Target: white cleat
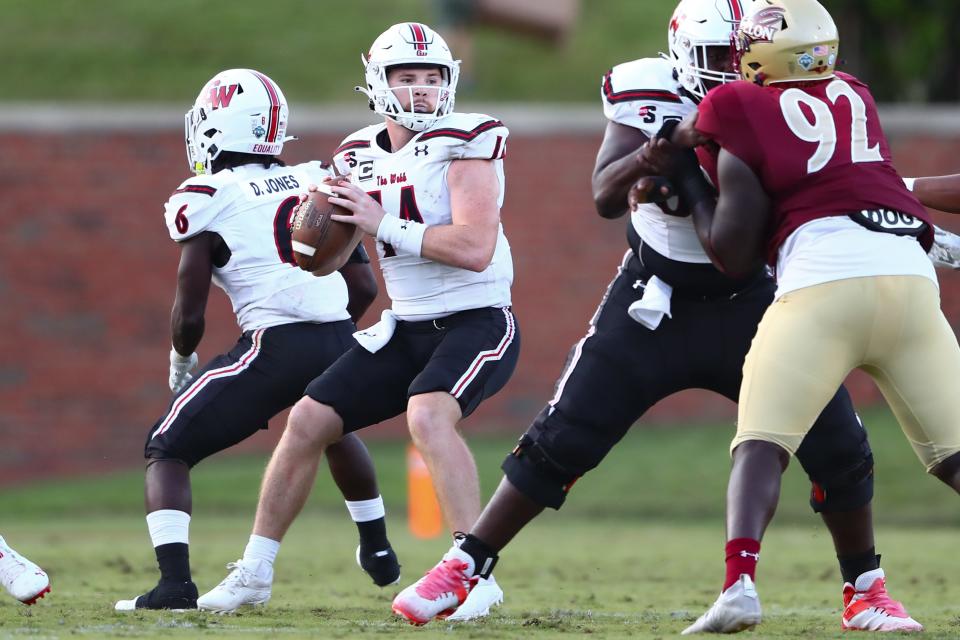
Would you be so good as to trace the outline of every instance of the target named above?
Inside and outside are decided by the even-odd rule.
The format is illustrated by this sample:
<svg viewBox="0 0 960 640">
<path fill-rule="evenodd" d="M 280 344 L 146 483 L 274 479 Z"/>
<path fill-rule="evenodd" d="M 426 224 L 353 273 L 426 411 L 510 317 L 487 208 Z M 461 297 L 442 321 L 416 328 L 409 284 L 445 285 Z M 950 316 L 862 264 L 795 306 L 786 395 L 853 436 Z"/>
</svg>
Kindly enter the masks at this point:
<svg viewBox="0 0 960 640">
<path fill-rule="evenodd" d="M 901 603 L 891 598 L 885 589 L 885 576 L 882 567 L 862 574 L 856 579 L 855 584 L 845 583 L 843 590 L 844 612 L 841 619 L 841 628 L 845 630 L 858 630 L 886 632 L 891 631 L 905 631 L 916 632 L 923 631 L 923 626 L 909 615 Z"/>
<path fill-rule="evenodd" d="M 32 605 L 50 591 L 50 582 L 46 573 L 37 565 L 21 555 L 7 545 L 4 539 L 0 536 L 0 582 L 10 595 L 25 604 Z"/>
<path fill-rule="evenodd" d="M 451 621 L 466 621 L 488 616 L 491 608 L 503 602 L 503 592 L 497 583 L 492 573 L 488 579 L 481 578 L 469 593 L 466 599 L 446 620 Z"/>
<path fill-rule="evenodd" d="M 753 582 L 747 574 L 741 574 L 738 581 L 722 592 L 714 604 L 691 625 L 684 630 L 681 635 L 688 635 L 696 633 L 733 633 L 753 628 L 761 622 L 761 608 L 759 598 Z"/>
<path fill-rule="evenodd" d="M 266 604 L 270 600 L 273 575 L 273 566 L 264 560 L 243 561 L 242 559 L 226 565 L 231 571 L 223 581 L 209 592 L 198 598 L 197 609 L 223 614 L 230 613 L 245 605 L 254 606 Z"/>
</svg>

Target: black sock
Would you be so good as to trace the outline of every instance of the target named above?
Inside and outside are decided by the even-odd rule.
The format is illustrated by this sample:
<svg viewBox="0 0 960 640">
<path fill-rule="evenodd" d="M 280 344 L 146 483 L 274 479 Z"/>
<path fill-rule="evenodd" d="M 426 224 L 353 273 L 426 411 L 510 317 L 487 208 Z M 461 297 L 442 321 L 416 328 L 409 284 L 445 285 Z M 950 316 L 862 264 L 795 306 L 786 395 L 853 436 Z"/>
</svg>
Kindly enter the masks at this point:
<svg viewBox="0 0 960 640">
<path fill-rule="evenodd" d="M 360 537 L 360 541 L 361 551 L 370 553 L 385 550 L 390 546 L 387 538 L 386 531 L 385 517 L 381 517 L 376 519 L 363 522 L 356 522 Z"/>
<path fill-rule="evenodd" d="M 859 554 L 847 556 L 838 556 L 841 571 L 844 582 L 854 584 L 857 578 L 864 573 L 877 569 L 880 565 L 880 555 L 876 554 L 874 546 L 868 550 Z"/>
<path fill-rule="evenodd" d="M 191 576 L 189 560 L 189 546 L 184 543 L 171 543 L 154 547 L 161 575 L 161 581 L 187 582 L 191 580 Z"/>
<path fill-rule="evenodd" d="M 475 575 L 479 575 L 482 578 L 488 578 L 492 572 L 495 565 L 498 559 L 496 552 L 487 544 L 472 534 L 467 534 L 463 539 L 459 546 L 460 550 L 471 556 L 475 564 Z"/>
</svg>

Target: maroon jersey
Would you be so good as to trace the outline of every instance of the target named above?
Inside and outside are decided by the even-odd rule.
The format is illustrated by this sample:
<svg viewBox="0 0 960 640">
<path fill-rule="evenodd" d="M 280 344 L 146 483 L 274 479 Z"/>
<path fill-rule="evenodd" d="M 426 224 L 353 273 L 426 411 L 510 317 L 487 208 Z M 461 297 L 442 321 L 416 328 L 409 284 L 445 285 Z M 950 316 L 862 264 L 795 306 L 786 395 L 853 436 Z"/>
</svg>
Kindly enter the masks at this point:
<svg viewBox="0 0 960 640">
<path fill-rule="evenodd" d="M 866 86 L 850 74 L 837 73 L 835 78 L 818 81 L 760 86 L 743 80 L 723 85 L 711 90 L 700 104 L 697 129 L 748 165 L 758 177 L 773 202 L 775 222 L 768 244 L 768 262 L 774 263 L 780 246 L 794 230 L 811 220 L 865 210 L 896 210 L 927 222 L 926 229 L 919 239 L 927 251 L 933 242 L 932 222 L 926 210 L 907 188 L 892 165 L 888 144 L 882 130 L 874 101 Z M 701 162 L 716 185 L 716 159 L 707 152 L 700 152 Z"/>
</svg>

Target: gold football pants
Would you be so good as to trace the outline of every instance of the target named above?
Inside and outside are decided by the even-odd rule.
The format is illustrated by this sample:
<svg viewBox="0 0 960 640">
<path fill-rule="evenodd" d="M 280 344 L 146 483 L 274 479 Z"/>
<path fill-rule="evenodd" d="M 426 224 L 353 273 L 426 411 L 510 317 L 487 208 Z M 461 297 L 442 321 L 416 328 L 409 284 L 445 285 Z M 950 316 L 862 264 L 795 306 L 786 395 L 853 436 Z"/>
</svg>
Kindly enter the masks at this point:
<svg viewBox="0 0 960 640">
<path fill-rule="evenodd" d="M 952 329 L 940 309 L 939 290 L 931 280 L 917 276 L 874 276 L 838 280 L 786 293 L 766 310 L 744 364 L 744 375 L 739 397 L 738 430 L 730 449 L 749 439 L 774 442 L 794 454 L 818 415 L 850 372 L 859 367 L 875 380 L 916 453 L 928 471 L 960 449 L 960 347 Z"/>
</svg>

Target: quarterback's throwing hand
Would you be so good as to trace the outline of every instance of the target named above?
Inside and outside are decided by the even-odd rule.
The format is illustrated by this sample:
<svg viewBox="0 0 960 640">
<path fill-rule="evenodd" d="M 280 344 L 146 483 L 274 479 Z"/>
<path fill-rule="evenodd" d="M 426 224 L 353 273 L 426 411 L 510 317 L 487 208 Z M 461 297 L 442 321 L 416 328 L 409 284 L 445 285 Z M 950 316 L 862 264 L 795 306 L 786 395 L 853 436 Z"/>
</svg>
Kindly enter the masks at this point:
<svg viewBox="0 0 960 640">
<path fill-rule="evenodd" d="M 170 350 L 170 368 L 168 384 L 171 391 L 175 394 L 180 392 L 193 378 L 190 371 L 196 367 L 198 363 L 198 356 L 195 351 L 188 356 L 183 356 L 174 349 Z"/>
<path fill-rule="evenodd" d="M 356 225 L 369 235 L 376 236 L 381 221 L 385 214 L 384 210 L 381 205 L 364 191 L 357 186 L 341 179 L 338 183 L 329 185 L 336 195 L 329 198 L 329 202 L 339 205 L 351 211 L 353 215 L 341 215 L 335 214 L 331 216 L 332 220 Z"/>
</svg>

